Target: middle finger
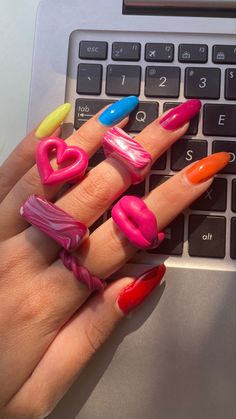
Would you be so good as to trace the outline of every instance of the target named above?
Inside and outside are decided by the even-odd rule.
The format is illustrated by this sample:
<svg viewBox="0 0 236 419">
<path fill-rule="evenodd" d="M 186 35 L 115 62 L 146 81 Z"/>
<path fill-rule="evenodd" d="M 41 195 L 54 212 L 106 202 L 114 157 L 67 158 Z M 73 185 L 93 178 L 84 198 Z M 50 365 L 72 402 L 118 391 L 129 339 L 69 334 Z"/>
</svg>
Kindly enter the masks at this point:
<svg viewBox="0 0 236 419">
<path fill-rule="evenodd" d="M 70 190 L 62 197 L 57 201 L 57 205 L 72 216 L 89 227 L 112 205 L 113 201 L 129 187 L 131 183 L 131 178 L 129 173 L 123 165 L 113 158 L 109 157 L 95 168 L 90 171 L 81 183 Z M 153 162 L 161 155 L 178 139 L 183 136 L 187 129 L 189 120 L 198 113 L 201 106 L 200 100 L 190 100 L 170 111 L 160 118 L 156 120 L 144 129 L 135 139 L 150 153 Z M 57 257 L 59 246 L 50 239 L 41 234 L 32 227 L 25 233 L 32 243 L 33 242 L 35 247 L 42 249 L 42 257 L 44 262 L 50 263 Z"/>
</svg>

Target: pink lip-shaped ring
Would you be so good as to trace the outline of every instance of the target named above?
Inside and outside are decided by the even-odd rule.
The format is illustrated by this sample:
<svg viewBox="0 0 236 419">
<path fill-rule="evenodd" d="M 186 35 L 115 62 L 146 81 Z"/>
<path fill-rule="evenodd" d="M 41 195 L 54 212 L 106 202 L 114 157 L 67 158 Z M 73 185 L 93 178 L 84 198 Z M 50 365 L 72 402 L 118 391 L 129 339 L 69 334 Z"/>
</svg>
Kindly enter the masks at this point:
<svg viewBox="0 0 236 419">
<path fill-rule="evenodd" d="M 142 199 L 134 196 L 125 196 L 119 200 L 112 210 L 112 217 L 114 221 L 120 229 L 135 246 L 142 249 L 148 249 L 157 247 L 165 238 L 165 234 L 162 232 L 159 233 L 158 230 L 156 218 L 154 214 L 148 208 Z"/>
<path fill-rule="evenodd" d="M 133 185 L 134 184 L 140 183 L 144 178 L 151 166 L 152 162 L 151 155 L 136 141 L 125 132 L 121 128 L 113 127 L 106 132 L 104 136 L 103 143 L 104 152 L 107 157 L 112 157 L 122 162 L 128 170 L 131 176 Z"/>
</svg>

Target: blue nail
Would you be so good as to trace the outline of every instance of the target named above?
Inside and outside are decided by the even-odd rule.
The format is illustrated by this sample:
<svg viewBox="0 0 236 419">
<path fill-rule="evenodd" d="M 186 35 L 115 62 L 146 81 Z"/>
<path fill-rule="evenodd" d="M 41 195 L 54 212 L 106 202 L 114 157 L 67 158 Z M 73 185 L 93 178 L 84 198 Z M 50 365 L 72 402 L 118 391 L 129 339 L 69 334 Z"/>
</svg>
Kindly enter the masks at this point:
<svg viewBox="0 0 236 419">
<path fill-rule="evenodd" d="M 116 102 L 111 105 L 100 115 L 98 119 L 103 125 L 110 126 L 117 124 L 119 122 L 133 111 L 137 105 L 138 105 L 139 101 L 138 97 L 134 96 L 130 96 L 122 99 Z"/>
</svg>

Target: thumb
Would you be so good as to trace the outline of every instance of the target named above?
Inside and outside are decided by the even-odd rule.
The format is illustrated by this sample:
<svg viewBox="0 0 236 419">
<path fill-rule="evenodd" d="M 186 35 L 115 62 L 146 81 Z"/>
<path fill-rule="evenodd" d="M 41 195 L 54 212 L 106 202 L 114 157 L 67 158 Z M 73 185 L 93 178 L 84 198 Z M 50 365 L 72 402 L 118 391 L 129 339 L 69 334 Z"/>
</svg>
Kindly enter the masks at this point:
<svg viewBox="0 0 236 419">
<path fill-rule="evenodd" d="M 82 369 L 93 355 L 110 335 L 118 323 L 129 313 L 142 303 L 148 296 L 161 282 L 166 270 L 165 265 L 159 265 L 143 273 L 137 278 L 128 277 L 115 281 L 108 285 L 104 292 L 94 294 L 89 298 L 64 327 L 60 331 L 29 379 L 11 401 L 8 407 L 10 413 L 28 411 L 30 406 L 31 412 L 38 417 L 45 417 L 44 414 L 51 412 L 59 401 L 75 380 Z"/>
</svg>

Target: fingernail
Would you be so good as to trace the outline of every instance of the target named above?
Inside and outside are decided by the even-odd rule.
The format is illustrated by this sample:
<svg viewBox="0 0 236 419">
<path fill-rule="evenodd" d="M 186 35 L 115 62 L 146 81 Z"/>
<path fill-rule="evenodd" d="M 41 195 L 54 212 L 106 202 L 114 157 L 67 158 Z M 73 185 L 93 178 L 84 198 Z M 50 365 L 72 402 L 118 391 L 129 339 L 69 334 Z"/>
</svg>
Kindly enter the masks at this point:
<svg viewBox="0 0 236 419">
<path fill-rule="evenodd" d="M 38 127 L 35 133 L 35 136 L 40 139 L 41 138 L 49 136 L 59 127 L 69 113 L 71 109 L 71 104 L 69 103 L 65 103 L 60 106 L 47 116 L 45 118 Z"/>
<path fill-rule="evenodd" d="M 201 108 L 201 101 L 197 99 L 191 99 L 180 105 L 176 107 L 171 110 L 161 118 L 159 122 L 161 126 L 167 130 L 175 130 L 181 127 L 188 122 L 196 115 L 198 114 Z"/>
<path fill-rule="evenodd" d="M 220 152 L 211 155 L 198 161 L 186 170 L 185 174 L 188 180 L 193 184 L 199 184 L 208 180 L 218 172 L 224 168 L 229 162 L 230 158 L 230 154 L 226 152 Z"/>
<path fill-rule="evenodd" d="M 104 111 L 98 118 L 99 122 L 106 126 L 111 126 L 118 123 L 119 122 L 133 111 L 137 105 L 138 105 L 139 101 L 138 97 L 134 96 L 130 96 L 122 99 L 114 103 L 104 110 Z"/>
<path fill-rule="evenodd" d="M 158 285 L 159 285 L 165 273 L 166 269 L 165 265 L 162 264 L 147 271 L 142 274 L 130 284 L 122 290 L 117 300 L 118 308 L 125 314 L 127 314 L 141 304 L 149 295 L 154 289 Z"/>
</svg>

